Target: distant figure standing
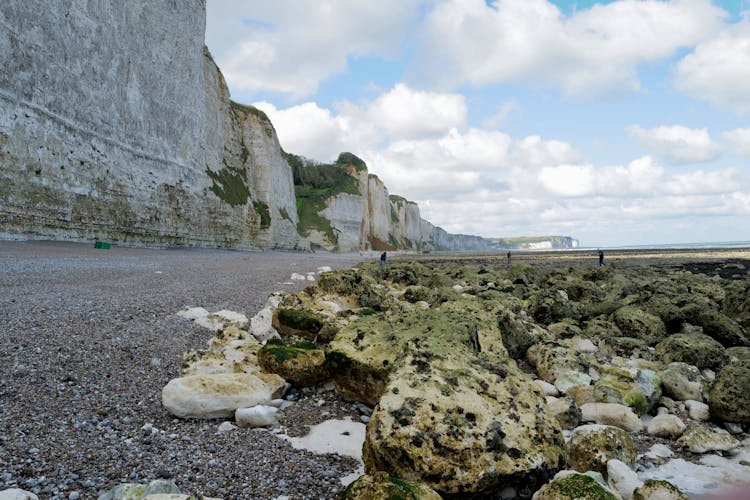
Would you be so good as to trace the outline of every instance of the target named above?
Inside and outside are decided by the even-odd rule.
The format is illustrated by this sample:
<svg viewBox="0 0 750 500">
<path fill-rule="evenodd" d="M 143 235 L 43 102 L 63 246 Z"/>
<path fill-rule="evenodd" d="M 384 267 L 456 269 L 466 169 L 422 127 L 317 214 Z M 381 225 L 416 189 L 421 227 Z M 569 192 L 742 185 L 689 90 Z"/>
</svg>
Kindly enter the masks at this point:
<svg viewBox="0 0 750 500">
<path fill-rule="evenodd" d="M 510 265 L 511 265 L 511 263 L 512 255 L 510 249 L 507 253 L 507 264 Z"/>
<path fill-rule="evenodd" d="M 603 250 L 599 249 L 598 252 L 599 265 L 600 267 L 604 265 L 604 254 Z"/>
<path fill-rule="evenodd" d="M 383 252 L 380 257 L 380 267 L 382 268 L 385 266 L 387 258 L 386 252 Z"/>
</svg>

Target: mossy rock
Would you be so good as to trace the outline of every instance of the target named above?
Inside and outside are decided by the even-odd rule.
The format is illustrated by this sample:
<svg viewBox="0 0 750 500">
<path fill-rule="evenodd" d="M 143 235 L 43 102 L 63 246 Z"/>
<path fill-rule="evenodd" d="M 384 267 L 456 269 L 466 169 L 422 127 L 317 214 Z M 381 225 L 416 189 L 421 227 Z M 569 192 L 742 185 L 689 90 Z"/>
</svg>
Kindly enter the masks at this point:
<svg viewBox="0 0 750 500">
<path fill-rule="evenodd" d="M 707 335 L 697 333 L 673 334 L 656 345 L 655 355 L 665 363 L 682 362 L 698 367 L 699 369 L 708 368 L 716 369 L 724 365 L 728 360 L 726 349 L 717 341 Z"/>
<path fill-rule="evenodd" d="M 666 337 L 666 328 L 663 321 L 659 317 L 632 306 L 627 306 L 619 308 L 612 316 L 612 319 L 621 331 L 623 336 L 631 337 L 643 340 L 650 345 L 654 345 Z"/>
<path fill-rule="evenodd" d="M 629 337 L 614 336 L 616 337 L 603 338 L 599 345 L 601 351 L 607 354 L 621 356 L 626 358 L 634 356 L 644 359 L 651 359 L 652 355 L 648 345 L 645 340 Z"/>
<path fill-rule="evenodd" d="M 316 338 L 325 324 L 324 318 L 320 315 L 312 311 L 303 308 L 287 307 L 281 306 L 273 313 L 272 323 L 273 327 L 283 336 L 294 336 L 312 339 Z"/>
<path fill-rule="evenodd" d="M 460 347 L 431 358 L 426 351 L 407 355 L 403 364 L 393 375 L 368 423 L 363 450 L 363 459 L 366 471 L 387 470 L 400 477 L 423 480 L 442 495 L 457 498 L 491 497 L 504 487 L 533 490 L 548 480 L 550 474 L 561 468 L 565 458 L 565 444 L 558 422 L 547 406 L 542 391 L 508 357 L 490 365 L 484 362 L 483 355 Z"/>
<path fill-rule="evenodd" d="M 703 328 L 703 333 L 713 338 L 726 347 L 745 346 L 750 346 L 750 340 L 743 329 L 737 322 L 706 304 L 689 304 L 683 308 L 682 311 L 687 321 Z"/>
<path fill-rule="evenodd" d="M 277 339 L 271 339 L 258 351 L 258 363 L 265 372 L 274 373 L 280 376 L 290 383 L 301 387 L 314 385 L 328 378 L 328 373 L 326 365 L 326 357 L 324 351 L 316 348 L 314 344 L 303 341 L 288 345 Z"/>
<path fill-rule="evenodd" d="M 581 336 L 583 332 L 582 332 L 581 328 L 573 323 L 572 320 L 567 321 L 563 321 L 550 324 L 547 328 L 548 331 L 558 338 L 563 339 L 571 338 L 577 336 Z"/>
<path fill-rule="evenodd" d="M 398 366 L 406 352 L 420 352 L 429 357 L 439 358 L 457 350 L 466 350 L 477 353 L 481 352 L 487 358 L 507 355 L 494 318 L 478 301 L 446 303 L 431 309 L 404 312 L 397 315 L 380 315 L 364 316 L 342 327 L 328 346 L 326 354 L 330 371 L 337 385 L 337 389 L 344 398 L 363 402 L 372 405 L 377 404 L 391 371 Z"/>
<path fill-rule="evenodd" d="M 750 347 L 741 346 L 743 347 L 732 347 L 727 349 L 726 352 L 729 357 L 729 362 L 735 362 L 739 361 L 750 362 Z"/>
<path fill-rule="evenodd" d="M 551 290 L 543 289 L 531 297 L 530 304 L 530 311 L 534 319 L 542 325 L 547 325 L 567 319 L 579 320 L 582 316 L 580 304 L 567 298 L 567 294 L 562 290 Z"/>
<path fill-rule="evenodd" d="M 639 306 L 645 311 L 660 318 L 664 323 L 668 334 L 678 333 L 680 330 L 684 321 L 684 315 L 681 309 L 668 297 L 664 295 L 655 295 Z"/>
<path fill-rule="evenodd" d="M 689 500 L 689 497 L 680 491 L 677 487 L 665 480 L 659 480 L 647 479 L 642 486 L 635 489 L 633 493 L 633 500 L 651 500 L 655 499 L 662 500 Z"/>
<path fill-rule="evenodd" d="M 750 424 L 750 361 L 736 361 L 728 364 L 718 373 L 714 382 L 709 389 L 709 404 L 711 415 L 716 418 L 726 421 L 746 424 Z"/>
<path fill-rule="evenodd" d="M 403 295 L 404 299 L 411 303 L 422 301 L 432 304 L 436 301 L 438 294 L 434 289 L 419 285 L 413 285 L 415 286 L 410 286 L 405 290 Z"/>
<path fill-rule="evenodd" d="M 612 459 L 618 459 L 632 468 L 635 464 L 638 448 L 632 437 L 624 430 L 617 427 L 604 425 L 586 425 L 577 428 L 572 432 L 568 445 L 567 459 L 569 467 L 580 472 L 595 471 L 603 474 L 607 474 L 606 463 Z"/>
<path fill-rule="evenodd" d="M 616 495 L 597 479 L 588 474 L 574 473 L 563 475 L 561 474 L 549 483 L 543 486 L 534 496 L 534 500 L 618 500 L 620 497 Z"/>
<path fill-rule="evenodd" d="M 356 298 L 357 303 L 362 307 L 366 307 L 381 311 L 385 302 L 385 294 L 383 289 L 379 288 L 377 282 L 362 269 L 351 269 L 351 270 L 322 273 L 318 279 L 318 287 L 323 291 Z"/>
<path fill-rule="evenodd" d="M 502 336 L 502 341 L 511 357 L 515 359 L 523 359 L 527 350 L 533 345 L 541 341 L 552 340 L 550 335 L 542 328 L 512 311 L 505 308 L 499 308 L 496 313 L 498 328 Z"/>
<path fill-rule="evenodd" d="M 648 412 L 658 401 L 661 396 L 661 382 L 657 374 L 649 370 L 638 370 L 635 374 L 628 370 L 619 369 L 612 367 L 595 383 L 593 391 L 594 398 L 597 402 L 616 403 L 631 407 L 637 414 L 642 415 Z"/>
<path fill-rule="evenodd" d="M 337 500 L 440 500 L 441 496 L 425 483 L 409 481 L 391 476 L 384 472 L 379 471 L 372 474 L 365 474 L 359 477 L 337 496 Z"/>
<path fill-rule="evenodd" d="M 702 392 L 703 386 L 701 373 L 697 367 L 681 362 L 675 362 L 669 364 L 661 373 L 662 385 L 665 395 L 677 401 L 693 400 L 702 401 Z"/>
<path fill-rule="evenodd" d="M 594 317 L 585 322 L 583 330 L 583 335 L 585 338 L 598 339 L 606 339 L 614 337 L 623 337 L 623 333 L 609 317 L 604 315 L 600 315 L 595 317 Z"/>
<path fill-rule="evenodd" d="M 576 352 L 569 346 L 559 343 L 551 342 L 533 344 L 526 352 L 526 360 L 533 366 L 534 366 L 539 377 L 548 382 L 553 383 L 560 374 L 570 371 L 587 372 L 589 367 L 586 362 L 578 356 Z"/>
</svg>

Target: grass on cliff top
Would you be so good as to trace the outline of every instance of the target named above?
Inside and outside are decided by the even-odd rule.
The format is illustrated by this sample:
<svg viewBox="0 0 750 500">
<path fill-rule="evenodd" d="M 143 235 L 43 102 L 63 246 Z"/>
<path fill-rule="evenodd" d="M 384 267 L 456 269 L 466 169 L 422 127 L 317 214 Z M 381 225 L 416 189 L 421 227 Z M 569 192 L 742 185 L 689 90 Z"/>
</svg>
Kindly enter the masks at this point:
<svg viewBox="0 0 750 500">
<path fill-rule="evenodd" d="M 338 240 L 337 236 L 329 220 L 318 214 L 326 208 L 326 200 L 340 193 L 361 194 L 357 180 L 348 173 L 349 166 L 354 166 L 356 170 L 366 167 L 362 161 L 349 153 L 342 153 L 336 164 L 316 164 L 296 155 L 285 153 L 285 158 L 292 168 L 297 208 L 299 218 L 298 231 L 303 235 L 309 235 L 311 230 L 318 230 L 325 234 L 331 243 L 335 245 Z"/>
</svg>

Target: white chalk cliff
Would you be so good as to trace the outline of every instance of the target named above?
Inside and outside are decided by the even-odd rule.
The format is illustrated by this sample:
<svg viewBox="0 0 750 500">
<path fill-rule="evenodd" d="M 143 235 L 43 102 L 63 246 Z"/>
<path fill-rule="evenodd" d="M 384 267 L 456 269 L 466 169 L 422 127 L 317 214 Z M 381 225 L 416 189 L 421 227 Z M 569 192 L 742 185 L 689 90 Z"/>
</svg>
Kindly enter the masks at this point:
<svg viewBox="0 0 750 500">
<path fill-rule="evenodd" d="M 265 115 L 251 108 L 231 104 L 224 78 L 204 47 L 205 0 L 163 1 L 4 0 L 0 5 L 0 54 L 3 70 L 0 74 L 0 231 L 3 237 L 19 237 L 90 240 L 96 238 L 136 244 L 170 244 L 241 248 L 304 248 L 307 244 L 296 232 L 297 216 L 291 170 L 281 155 L 275 131 Z"/>
</svg>

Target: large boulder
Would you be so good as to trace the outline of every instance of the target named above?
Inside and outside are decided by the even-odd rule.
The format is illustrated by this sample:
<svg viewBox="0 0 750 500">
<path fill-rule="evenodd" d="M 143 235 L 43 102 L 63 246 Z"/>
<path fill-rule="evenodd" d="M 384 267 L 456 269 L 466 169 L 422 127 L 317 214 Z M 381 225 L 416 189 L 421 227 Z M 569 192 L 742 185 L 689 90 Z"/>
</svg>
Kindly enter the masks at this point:
<svg viewBox="0 0 750 500">
<path fill-rule="evenodd" d="M 366 472 L 384 470 L 395 476 L 414 481 L 424 481 L 442 495 L 494 495 L 506 487 L 515 487 L 530 492 L 548 480 L 551 474 L 563 466 L 565 458 L 565 444 L 557 421 L 547 408 L 542 391 L 507 358 L 505 362 L 489 364 L 480 357 L 473 360 L 458 348 L 451 353 L 431 354 L 426 352 L 410 354 L 400 369 L 396 371 L 374 411 L 368 424 L 363 451 Z"/>
<path fill-rule="evenodd" d="M 646 369 L 638 369 L 610 366 L 604 372 L 599 380 L 595 383 L 593 392 L 595 400 L 599 402 L 623 404 L 632 408 L 639 414 L 643 414 L 649 411 L 658 401 L 661 396 L 661 380 L 656 372 Z"/>
<path fill-rule="evenodd" d="M 541 327 L 528 319 L 509 309 L 501 307 L 496 313 L 499 330 L 502 336 L 502 340 L 510 356 L 515 359 L 523 359 L 529 347 L 543 340 L 552 340 L 552 335 Z"/>
<path fill-rule="evenodd" d="M 325 352 L 311 343 L 303 341 L 288 345 L 278 339 L 271 339 L 258 351 L 258 363 L 265 372 L 275 373 L 296 386 L 312 386 L 328 378 L 326 363 Z"/>
<path fill-rule="evenodd" d="M 746 424 L 750 424 L 750 361 L 737 361 L 728 364 L 718 373 L 714 382 L 709 389 L 709 403 L 711 415 L 716 418 L 726 421 Z"/>
<path fill-rule="evenodd" d="M 588 369 L 588 364 L 570 345 L 560 342 L 536 343 L 528 349 L 526 353 L 526 358 L 529 363 L 534 366 L 540 378 L 550 383 L 554 383 L 561 374 L 568 372 L 586 372 Z"/>
<path fill-rule="evenodd" d="M 629 432 L 639 432 L 643 426 L 641 419 L 634 413 L 630 407 L 616 403 L 585 403 L 580 406 L 581 414 L 581 420 L 585 421 L 614 426 L 625 430 Z"/>
<path fill-rule="evenodd" d="M 429 356 L 441 357 L 466 348 L 473 353 L 481 353 L 488 358 L 507 355 L 494 316 L 483 308 L 482 304 L 476 300 L 448 302 L 426 310 L 409 311 L 398 315 L 379 315 L 365 316 L 342 327 L 326 350 L 327 362 L 338 391 L 345 399 L 359 401 L 374 406 L 379 401 L 392 371 L 401 365 L 403 357 L 410 348 L 425 353 Z"/>
<path fill-rule="evenodd" d="M 162 390 L 162 403 L 169 412 L 178 417 L 185 418 L 219 418 L 233 416 L 236 409 L 262 404 L 281 396 L 285 387 L 285 381 L 276 374 L 260 373 L 252 374 L 223 374 L 195 375 L 177 378 L 170 381 Z"/>
<path fill-rule="evenodd" d="M 573 430 L 568 443 L 567 460 L 568 466 L 580 472 L 596 471 L 602 474 L 607 474 L 607 462 L 613 458 L 621 461 L 630 467 L 634 467 L 638 448 L 632 437 L 625 430 L 612 426 L 595 424 L 582 426 Z"/>
<path fill-rule="evenodd" d="M 731 451 L 740 446 L 740 442 L 731 435 L 726 430 L 714 427 L 708 427 L 697 424 L 692 424 L 677 441 L 677 444 L 685 448 L 692 453 L 708 453 L 718 451 Z"/>
<path fill-rule="evenodd" d="M 725 348 L 718 342 L 708 335 L 697 333 L 682 333 L 670 336 L 656 345 L 656 356 L 665 363 L 682 362 L 696 366 L 701 369 L 706 368 L 715 369 L 724 365 L 728 359 Z"/>
<path fill-rule="evenodd" d="M 703 332 L 716 340 L 726 347 L 743 346 L 750 346 L 750 340 L 741 326 L 735 321 L 719 311 L 707 304 L 701 304 L 693 303 L 683 307 L 682 311 L 687 321 L 703 328 Z"/>
<path fill-rule="evenodd" d="M 662 340 L 666 337 L 666 328 L 663 321 L 657 316 L 646 312 L 639 308 L 632 306 L 624 306 L 615 311 L 612 317 L 615 323 L 625 336 L 641 339 L 650 345 L 654 345 Z"/>
<path fill-rule="evenodd" d="M 337 500 L 378 500 L 382 499 L 399 500 L 440 500 L 441 496 L 426 484 L 404 480 L 391 476 L 384 472 L 376 472 L 372 474 L 364 474 L 351 484 L 337 496 Z"/>
<path fill-rule="evenodd" d="M 662 382 L 663 392 L 669 397 L 676 400 L 681 401 L 689 400 L 702 401 L 702 392 L 703 386 L 701 373 L 696 366 L 681 362 L 672 362 L 660 373 Z"/>
</svg>

